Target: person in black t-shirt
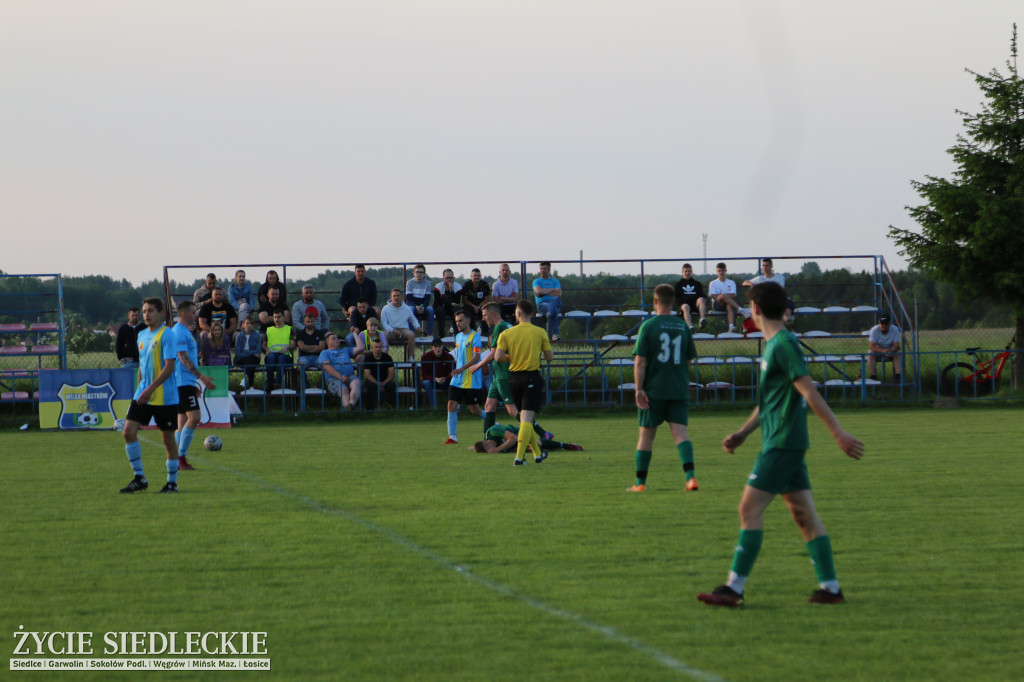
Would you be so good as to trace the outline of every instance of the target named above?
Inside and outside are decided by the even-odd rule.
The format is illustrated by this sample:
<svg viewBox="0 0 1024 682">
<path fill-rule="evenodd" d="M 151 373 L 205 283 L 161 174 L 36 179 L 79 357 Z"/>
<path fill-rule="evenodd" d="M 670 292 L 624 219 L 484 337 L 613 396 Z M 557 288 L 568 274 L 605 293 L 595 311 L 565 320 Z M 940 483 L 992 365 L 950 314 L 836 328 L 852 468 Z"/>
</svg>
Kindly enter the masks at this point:
<svg viewBox="0 0 1024 682">
<path fill-rule="evenodd" d="M 316 318 L 312 315 L 307 314 L 303 319 L 304 327 L 296 332 L 297 347 L 299 352 L 298 361 L 301 367 L 306 370 L 319 368 L 319 354 L 326 349 L 326 342 L 324 332 L 315 328 Z"/>
<path fill-rule="evenodd" d="M 365 406 L 369 409 L 376 409 L 383 398 L 393 406 L 397 406 L 397 387 L 395 378 L 396 372 L 393 360 L 388 354 L 383 351 L 383 344 L 378 340 L 372 343 L 372 352 L 364 356 L 362 361 L 364 385 L 366 390 Z"/>
<path fill-rule="evenodd" d="M 691 264 L 685 263 L 682 267 L 682 277 L 675 285 L 675 305 L 692 331 L 694 327 L 691 315 L 695 307 L 699 312 L 699 325 L 702 330 L 706 327 L 706 307 L 707 303 L 703 284 L 694 278 Z"/>
</svg>

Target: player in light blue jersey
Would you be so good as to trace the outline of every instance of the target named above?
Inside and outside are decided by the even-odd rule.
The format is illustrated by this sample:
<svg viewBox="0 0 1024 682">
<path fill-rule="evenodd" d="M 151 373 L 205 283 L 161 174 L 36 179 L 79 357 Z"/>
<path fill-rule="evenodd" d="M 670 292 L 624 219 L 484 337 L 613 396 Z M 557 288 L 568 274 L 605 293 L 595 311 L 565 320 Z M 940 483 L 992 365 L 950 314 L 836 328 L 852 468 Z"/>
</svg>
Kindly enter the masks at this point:
<svg viewBox="0 0 1024 682">
<path fill-rule="evenodd" d="M 199 367 L 198 346 L 192 331 L 197 322 L 194 302 L 186 300 L 177 305 L 178 321 L 172 329 L 175 337 L 177 358 L 175 374 L 179 394 L 176 439 L 178 450 L 178 462 L 180 470 L 191 470 L 195 468 L 187 461 L 187 453 L 193 439 L 195 430 L 202 418 L 198 400 L 197 380 L 207 388 L 215 388 L 212 378 L 201 373 Z"/>
<path fill-rule="evenodd" d="M 128 409 L 123 435 L 126 453 L 135 475 L 132 481 L 119 492 L 132 493 L 148 489 L 148 482 L 145 476 L 141 459 L 141 446 L 138 440 L 138 429 L 154 420 L 160 431 L 167 454 L 167 483 L 160 492 L 177 492 L 178 451 L 174 436 L 178 397 L 174 373 L 177 355 L 173 332 L 164 323 L 164 308 L 162 299 L 146 298 L 142 306 L 142 315 L 146 328 L 138 333 L 138 343 L 140 362 L 138 387 Z"/>
<path fill-rule="evenodd" d="M 454 318 L 459 332 L 456 338 L 455 358 L 456 368 L 451 374 L 447 412 L 448 438 L 444 444 L 458 444 L 457 433 L 458 411 L 460 404 L 468 404 L 473 416 L 481 416 L 482 380 L 480 370 L 472 371 L 472 367 L 479 361 L 482 348 L 480 333 L 470 328 L 470 318 L 460 311 L 455 313 Z"/>
</svg>

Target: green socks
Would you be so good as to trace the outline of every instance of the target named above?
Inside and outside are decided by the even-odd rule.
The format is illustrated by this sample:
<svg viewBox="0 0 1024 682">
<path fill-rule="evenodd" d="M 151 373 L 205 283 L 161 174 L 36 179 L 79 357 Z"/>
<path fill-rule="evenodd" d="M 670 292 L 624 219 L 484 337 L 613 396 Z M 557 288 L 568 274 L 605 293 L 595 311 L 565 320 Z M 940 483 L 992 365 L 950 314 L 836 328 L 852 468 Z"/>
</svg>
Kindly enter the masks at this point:
<svg viewBox="0 0 1024 682">
<path fill-rule="evenodd" d="M 822 535 L 806 543 L 819 583 L 826 583 L 837 580 L 833 551 L 830 540 L 829 535 Z"/>
<path fill-rule="evenodd" d="M 745 577 L 750 575 L 762 545 L 763 537 L 763 530 L 740 530 L 739 539 L 735 552 L 732 564 L 731 571 L 739 576 Z"/>
<path fill-rule="evenodd" d="M 692 442 L 687 440 L 677 444 L 677 451 L 683 466 L 686 480 L 689 481 L 695 477 L 694 468 L 694 458 Z"/>
<path fill-rule="evenodd" d="M 636 475 L 637 485 L 644 485 L 648 474 L 649 465 L 652 458 L 652 451 L 646 450 L 648 451 L 636 450 Z"/>
</svg>

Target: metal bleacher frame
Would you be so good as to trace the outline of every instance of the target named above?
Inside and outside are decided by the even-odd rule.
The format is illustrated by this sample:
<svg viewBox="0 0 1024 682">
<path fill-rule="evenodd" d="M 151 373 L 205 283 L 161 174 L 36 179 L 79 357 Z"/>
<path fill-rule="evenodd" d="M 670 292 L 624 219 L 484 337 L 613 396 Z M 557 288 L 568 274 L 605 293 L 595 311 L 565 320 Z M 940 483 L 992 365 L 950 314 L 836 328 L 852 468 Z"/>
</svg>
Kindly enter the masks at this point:
<svg viewBox="0 0 1024 682">
<path fill-rule="evenodd" d="M 8 292 L 5 287 L 0 288 L 0 318 L 28 318 L 13 322 L 0 322 L 0 361 L 11 358 L 30 358 L 29 367 L 5 367 L 0 363 L 0 404 L 31 403 L 38 406 L 39 398 L 39 372 L 51 368 L 43 367 L 43 359 L 57 357 L 58 369 L 67 369 L 66 339 L 63 300 L 63 283 L 61 274 L 0 274 L 0 281 L 10 281 L 14 279 L 54 279 L 57 291 L 28 291 Z M 53 306 L 42 304 L 19 308 L 12 307 L 7 303 L 13 298 L 23 298 L 28 302 L 43 301 L 52 296 L 56 300 Z M 57 343 L 52 343 L 55 334 Z"/>
<path fill-rule="evenodd" d="M 607 269 L 610 265 L 636 274 L 635 296 L 630 293 L 630 304 L 617 309 L 608 305 L 572 305 L 572 289 L 563 288 L 562 319 L 582 323 L 583 336 L 555 344 L 555 361 L 547 367 L 548 403 L 563 405 L 606 405 L 632 402 L 631 362 L 624 362 L 622 347 L 629 353 L 638 327 L 651 313 L 653 288 L 664 279 L 664 264 L 693 263 L 695 269 L 701 264 L 725 261 L 735 270 L 738 263 L 750 263 L 749 271 L 757 272 L 763 255 L 742 257 L 579 260 L 550 260 L 552 268 Z M 696 367 L 690 393 L 694 402 L 754 402 L 761 341 L 758 333 L 747 335 L 725 332 L 715 335 L 695 334 L 702 362 Z M 778 270 L 784 270 L 786 261 L 845 260 L 871 264 L 871 295 L 861 300 L 840 301 L 824 298 L 798 308 L 799 316 L 859 315 L 864 321 L 861 330 L 870 329 L 883 311 L 891 314 L 904 334 L 907 359 L 917 352 L 917 332 L 881 255 L 823 256 L 772 256 Z M 824 367 L 824 379 L 818 383 L 825 395 L 865 401 L 881 383 L 865 378 L 866 332 L 839 334 L 810 331 L 802 335 L 809 363 Z M 171 292 L 171 273 L 178 270 L 207 271 L 276 269 L 286 287 L 290 304 L 298 293 L 287 273 L 351 269 L 358 263 L 171 265 L 163 267 L 167 305 L 173 310 L 173 298 L 187 292 Z M 520 297 L 531 294 L 526 285 L 532 273 L 537 271 L 540 260 L 515 261 L 420 261 L 430 269 L 440 267 L 486 267 L 508 262 L 519 285 Z M 395 360 L 399 378 L 399 403 L 406 399 L 415 410 L 426 401 L 419 388 L 417 362 L 398 350 Z M 282 396 L 281 411 L 288 409 L 287 398 L 294 398 L 299 410 L 330 410 L 322 386 L 307 387 L 304 372 L 293 394 Z M 864 338 L 863 352 L 838 355 L 817 352 L 812 344 L 821 339 Z M 604 320 L 628 320 L 630 328 L 623 334 L 604 334 L 596 338 L 592 333 Z M 749 352 L 721 354 L 714 349 L 721 341 L 755 341 Z M 380 263 L 363 262 L 371 272 L 377 268 L 402 268 L 402 282 L 410 278 L 415 261 Z M 897 401 L 915 395 L 914 386 L 898 385 Z M 336 304 L 337 291 L 317 290 L 318 299 Z M 277 409 L 266 401 L 277 396 L 263 396 L 264 411 Z M 416 338 L 419 349 L 430 343 L 430 337 Z M 340 308 L 327 305 L 335 323 Z M 378 290 L 378 307 L 387 302 Z M 722 315 L 710 312 L 709 318 Z M 431 278 L 436 284 L 438 272 Z"/>
</svg>

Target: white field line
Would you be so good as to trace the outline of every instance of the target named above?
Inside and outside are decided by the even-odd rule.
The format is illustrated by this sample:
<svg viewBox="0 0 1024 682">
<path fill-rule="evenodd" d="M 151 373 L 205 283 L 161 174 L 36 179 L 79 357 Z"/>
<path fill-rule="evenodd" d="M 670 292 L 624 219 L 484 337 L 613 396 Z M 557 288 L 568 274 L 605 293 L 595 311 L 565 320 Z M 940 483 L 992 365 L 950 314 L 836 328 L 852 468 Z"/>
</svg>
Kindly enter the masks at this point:
<svg viewBox="0 0 1024 682">
<path fill-rule="evenodd" d="M 203 459 L 193 457 L 198 462 L 218 468 L 282 496 L 296 500 L 316 511 L 338 517 L 362 527 L 386 538 L 398 545 L 498 594 L 515 599 L 548 615 L 567 621 L 646 655 L 670 669 L 695 679 L 711 682 L 724 682 L 723 678 L 708 672 L 695 668 L 657 649 L 618 632 L 615 628 L 596 623 L 578 614 L 548 604 L 513 587 L 496 582 L 474 573 L 471 569 L 414 542 L 390 529 L 341 509 L 329 507 L 314 499 L 281 487 L 246 473 Z M 163 444 L 146 440 L 161 448 Z"/>
</svg>

